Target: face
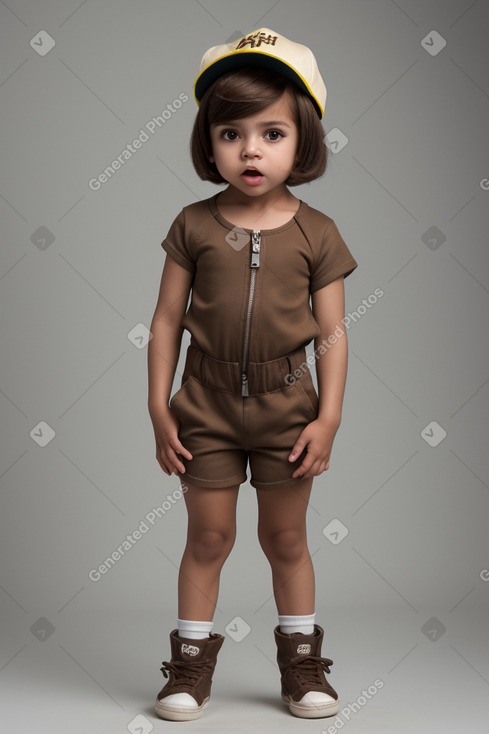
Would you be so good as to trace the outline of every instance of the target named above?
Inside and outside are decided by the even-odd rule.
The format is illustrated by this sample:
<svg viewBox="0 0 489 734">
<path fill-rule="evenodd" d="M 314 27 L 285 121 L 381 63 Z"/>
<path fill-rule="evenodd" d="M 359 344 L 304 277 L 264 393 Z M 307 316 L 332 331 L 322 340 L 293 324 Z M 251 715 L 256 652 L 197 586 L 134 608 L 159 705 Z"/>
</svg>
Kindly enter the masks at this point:
<svg viewBox="0 0 489 734">
<path fill-rule="evenodd" d="M 212 126 L 210 131 L 213 155 L 209 160 L 215 163 L 222 177 L 239 191 L 251 197 L 258 197 L 284 184 L 294 166 L 298 141 L 298 131 L 290 107 L 288 93 L 284 93 L 280 99 L 260 112 L 238 120 L 231 120 Z"/>
</svg>

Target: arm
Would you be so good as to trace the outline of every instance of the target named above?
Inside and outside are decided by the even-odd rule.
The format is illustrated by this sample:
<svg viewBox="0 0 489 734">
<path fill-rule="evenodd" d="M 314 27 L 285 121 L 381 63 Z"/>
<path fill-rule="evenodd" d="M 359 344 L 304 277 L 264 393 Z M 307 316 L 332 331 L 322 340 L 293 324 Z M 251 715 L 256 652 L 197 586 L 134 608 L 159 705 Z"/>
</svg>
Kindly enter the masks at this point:
<svg viewBox="0 0 489 734">
<path fill-rule="evenodd" d="M 318 420 L 327 424 L 339 427 L 341 421 L 342 407 L 346 383 L 348 359 L 348 343 L 346 331 L 343 323 L 345 303 L 344 292 L 344 278 L 341 276 L 323 288 L 316 291 L 312 294 L 312 305 L 314 317 L 321 329 L 321 333 L 315 340 L 315 350 L 319 348 L 321 343 L 326 350 L 323 354 L 317 351 L 316 371 L 318 384 L 319 406 Z"/>
<path fill-rule="evenodd" d="M 348 354 L 348 345 L 346 332 L 342 323 L 344 316 L 344 276 L 340 277 L 312 294 L 312 302 L 314 318 L 320 326 L 321 332 L 315 340 L 315 347 L 317 351 L 316 370 L 318 381 L 319 408 L 317 419 L 306 426 L 297 440 L 289 457 L 289 461 L 295 461 L 307 446 L 307 454 L 299 468 L 292 473 L 293 478 L 317 476 L 329 468 L 333 442 L 341 421 L 342 406 L 346 382 Z M 337 335 L 342 334 L 335 339 L 335 329 Z M 324 350 L 318 350 L 322 344 Z"/>
<path fill-rule="evenodd" d="M 181 321 L 185 313 L 193 275 L 177 263 L 172 257 L 167 254 L 162 274 L 158 299 L 150 328 L 152 336 L 148 345 L 148 408 L 155 432 L 157 451 L 156 457 L 165 473 L 170 474 L 176 469 L 183 473 L 185 469 L 176 454 L 180 453 L 190 459 L 191 455 L 178 440 L 178 422 L 171 412 L 168 403 L 179 355 L 183 331 Z"/>
</svg>

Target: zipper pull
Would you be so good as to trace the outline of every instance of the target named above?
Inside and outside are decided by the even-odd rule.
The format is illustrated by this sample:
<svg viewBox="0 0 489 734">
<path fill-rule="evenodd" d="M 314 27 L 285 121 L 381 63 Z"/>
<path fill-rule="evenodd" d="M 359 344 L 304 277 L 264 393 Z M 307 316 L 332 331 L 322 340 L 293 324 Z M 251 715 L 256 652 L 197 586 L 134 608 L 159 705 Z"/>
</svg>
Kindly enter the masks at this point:
<svg viewBox="0 0 489 734">
<path fill-rule="evenodd" d="M 245 371 L 242 374 L 242 391 L 241 395 L 244 397 L 245 396 L 249 396 L 248 385 L 248 379 Z"/>
<path fill-rule="evenodd" d="M 260 256 L 261 234 L 260 230 L 257 231 L 253 230 L 251 241 L 252 246 L 251 249 L 251 257 L 250 268 L 258 268 L 260 265 Z"/>
</svg>

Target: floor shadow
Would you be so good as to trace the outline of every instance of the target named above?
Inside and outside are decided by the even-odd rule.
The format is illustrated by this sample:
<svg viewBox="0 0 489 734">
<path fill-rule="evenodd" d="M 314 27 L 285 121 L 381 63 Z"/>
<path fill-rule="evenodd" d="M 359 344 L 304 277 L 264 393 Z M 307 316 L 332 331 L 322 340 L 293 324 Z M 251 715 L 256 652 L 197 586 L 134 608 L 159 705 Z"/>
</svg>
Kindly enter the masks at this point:
<svg viewBox="0 0 489 734">
<path fill-rule="evenodd" d="M 287 707 L 281 700 L 280 696 L 268 694 L 258 693 L 234 693 L 225 700 L 229 701 L 233 701 L 244 705 L 248 704 L 251 706 L 261 704 L 266 707 L 274 709 L 281 712 L 287 712 Z"/>
</svg>

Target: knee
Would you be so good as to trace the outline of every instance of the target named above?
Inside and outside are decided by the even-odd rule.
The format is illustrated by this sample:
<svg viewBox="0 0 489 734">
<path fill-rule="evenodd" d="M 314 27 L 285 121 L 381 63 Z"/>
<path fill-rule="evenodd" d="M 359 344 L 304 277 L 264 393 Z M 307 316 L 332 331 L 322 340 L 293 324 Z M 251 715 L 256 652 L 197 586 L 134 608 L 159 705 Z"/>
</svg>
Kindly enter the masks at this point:
<svg viewBox="0 0 489 734">
<path fill-rule="evenodd" d="M 192 552 L 195 558 L 202 562 L 207 562 L 224 561 L 229 554 L 234 544 L 235 538 L 235 533 L 230 531 L 223 531 L 206 529 L 192 533 L 189 539 Z"/>
<path fill-rule="evenodd" d="M 268 534 L 260 529 L 258 535 L 260 544 L 266 556 L 271 562 L 276 561 L 280 562 L 293 563 L 300 561 L 303 557 L 304 553 L 307 549 L 307 543 L 304 531 L 299 529 L 287 529 Z"/>
</svg>

